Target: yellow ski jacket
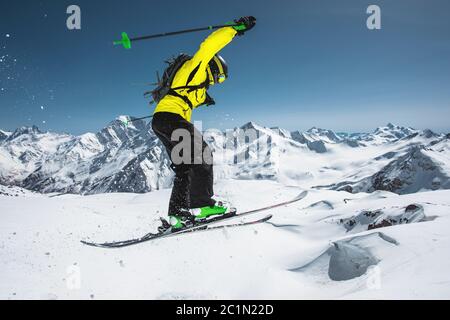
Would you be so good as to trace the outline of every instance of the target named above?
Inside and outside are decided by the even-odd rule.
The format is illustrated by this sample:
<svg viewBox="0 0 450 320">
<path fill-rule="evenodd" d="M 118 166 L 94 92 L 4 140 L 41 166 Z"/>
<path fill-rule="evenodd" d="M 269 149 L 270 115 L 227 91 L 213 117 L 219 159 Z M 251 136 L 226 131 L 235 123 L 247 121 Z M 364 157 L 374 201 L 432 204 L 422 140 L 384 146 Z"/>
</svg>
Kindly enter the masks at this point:
<svg viewBox="0 0 450 320">
<path fill-rule="evenodd" d="M 177 72 L 173 80 L 171 88 L 175 88 L 189 85 L 194 86 L 203 84 L 207 79 L 207 68 L 210 61 L 219 51 L 229 44 L 237 33 L 237 31 L 231 27 L 224 27 L 214 32 L 206 38 L 193 58 L 184 63 L 182 67 Z M 158 104 L 155 109 L 154 113 L 163 112 L 175 113 L 181 116 L 187 121 L 191 121 L 192 110 L 188 103 L 179 97 L 171 95 L 166 95 Z M 188 92 L 189 89 L 179 89 L 175 91 L 186 98 L 191 102 L 193 109 L 204 103 L 206 99 L 206 88 L 201 88 L 194 91 Z"/>
</svg>

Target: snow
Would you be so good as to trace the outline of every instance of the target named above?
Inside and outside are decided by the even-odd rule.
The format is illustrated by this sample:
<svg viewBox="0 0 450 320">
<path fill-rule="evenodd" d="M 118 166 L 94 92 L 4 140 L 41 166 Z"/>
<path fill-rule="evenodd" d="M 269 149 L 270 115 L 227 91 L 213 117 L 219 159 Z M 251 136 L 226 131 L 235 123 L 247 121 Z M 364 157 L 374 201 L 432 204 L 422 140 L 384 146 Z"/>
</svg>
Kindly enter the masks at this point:
<svg viewBox="0 0 450 320">
<path fill-rule="evenodd" d="M 291 199 L 306 189 L 309 195 L 300 202 L 270 211 L 275 216 L 268 223 L 237 229 L 226 229 L 174 237 L 118 250 L 107 250 L 83 246 L 80 239 L 101 242 L 134 238 L 156 230 L 160 217 L 166 214 L 173 175 L 167 155 L 148 123 L 141 120 L 129 122 L 132 117 L 121 116 L 98 132 L 77 136 L 41 131 L 36 127 L 22 127 L 12 132 L 0 131 L 0 299 L 111 299 L 115 298 L 160 299 L 200 298 L 217 299 L 417 299 L 450 299 L 450 236 L 450 211 L 450 151 L 450 136 L 389 124 L 370 133 L 344 134 L 314 127 L 305 132 L 290 132 L 279 127 L 267 128 L 252 122 L 225 132 L 207 130 L 204 136 L 214 153 L 217 198 L 227 200 L 243 211 Z M 222 148 L 231 141 L 234 148 Z M 352 186 L 352 193 L 340 190 Z M 20 187 L 45 193 L 34 193 Z"/>
<path fill-rule="evenodd" d="M 103 194 L 88 196 L 70 195 L 52 196 L 26 193 L 15 197 L 0 195 L 0 299 L 181 299 L 279 299 L 450 299 L 450 238 L 447 233 L 450 228 L 450 191 L 446 190 L 400 195 L 382 191 L 355 194 L 326 190 L 309 190 L 308 196 L 300 202 L 270 211 L 275 216 L 269 223 L 248 227 L 206 232 L 175 237 L 115 250 L 108 250 L 84 246 L 79 241 L 83 239 L 95 241 L 119 240 L 140 236 L 156 229 L 159 217 L 165 213 L 171 190 L 166 189 L 145 194 Z M 267 180 L 227 180 L 218 181 L 215 188 L 218 197 L 227 199 L 241 210 L 268 205 L 295 197 L 304 189 Z M 359 215 L 364 211 L 382 211 L 385 217 L 401 217 L 412 203 L 423 209 L 423 216 L 393 226 L 367 230 L 367 221 L 348 231 L 342 221 Z M 242 190 L 252 190 L 244 194 Z"/>
</svg>

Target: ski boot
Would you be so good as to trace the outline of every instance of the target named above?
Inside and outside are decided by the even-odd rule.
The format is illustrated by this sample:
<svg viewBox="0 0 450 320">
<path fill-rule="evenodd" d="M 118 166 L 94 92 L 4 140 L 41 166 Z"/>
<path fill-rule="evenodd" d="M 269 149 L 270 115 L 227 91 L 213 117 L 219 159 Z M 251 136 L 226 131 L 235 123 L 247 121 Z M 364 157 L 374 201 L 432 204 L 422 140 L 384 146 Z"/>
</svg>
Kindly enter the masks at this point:
<svg viewBox="0 0 450 320">
<path fill-rule="evenodd" d="M 182 229 L 194 226 L 196 222 L 206 222 L 212 218 L 216 218 L 220 216 L 225 218 L 236 214 L 236 209 L 231 207 L 227 202 L 223 201 L 218 201 L 212 206 L 208 206 L 200 208 L 196 208 L 187 210 L 186 209 L 181 211 L 180 214 L 172 215 L 169 214 L 169 222 L 163 218 L 161 218 L 162 225 L 158 227 L 158 233 L 167 233 L 182 230 Z"/>
<path fill-rule="evenodd" d="M 236 208 L 231 208 L 230 204 L 224 201 L 218 201 L 212 206 L 208 206 L 200 208 L 190 209 L 190 213 L 195 217 L 195 221 L 200 222 L 207 221 L 213 218 L 220 217 L 218 216 L 226 217 L 234 215 L 236 212 Z"/>
</svg>

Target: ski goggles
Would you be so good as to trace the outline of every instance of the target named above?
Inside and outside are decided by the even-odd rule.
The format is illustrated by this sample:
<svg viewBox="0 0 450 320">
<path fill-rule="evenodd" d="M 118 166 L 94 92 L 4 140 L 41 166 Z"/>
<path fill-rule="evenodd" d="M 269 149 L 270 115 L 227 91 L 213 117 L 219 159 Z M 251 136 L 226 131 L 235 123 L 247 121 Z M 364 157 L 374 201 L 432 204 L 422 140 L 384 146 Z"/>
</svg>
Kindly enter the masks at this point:
<svg viewBox="0 0 450 320">
<path fill-rule="evenodd" d="M 219 83 L 219 84 L 224 82 L 227 78 L 225 74 L 220 74 L 216 75 L 212 73 L 209 67 L 207 69 L 209 78 L 210 80 L 210 85 L 213 85 Z"/>
<path fill-rule="evenodd" d="M 226 75 L 224 74 L 220 74 L 219 76 L 218 74 L 217 81 L 219 83 L 223 83 L 226 79 Z"/>
<path fill-rule="evenodd" d="M 215 63 L 217 69 L 213 70 L 212 70 L 210 65 L 208 65 L 207 70 L 208 75 L 210 80 L 210 84 L 213 85 L 217 83 L 222 83 L 227 79 L 227 75 L 225 72 L 221 62 L 217 57 L 214 57 L 213 59 Z"/>
</svg>

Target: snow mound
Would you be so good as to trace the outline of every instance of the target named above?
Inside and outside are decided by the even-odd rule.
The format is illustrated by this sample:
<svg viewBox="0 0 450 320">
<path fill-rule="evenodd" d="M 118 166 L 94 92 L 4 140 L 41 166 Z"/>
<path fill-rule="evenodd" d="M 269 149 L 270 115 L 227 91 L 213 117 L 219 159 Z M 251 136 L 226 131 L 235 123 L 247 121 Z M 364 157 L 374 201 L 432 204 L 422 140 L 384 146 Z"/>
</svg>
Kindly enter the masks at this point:
<svg viewBox="0 0 450 320">
<path fill-rule="evenodd" d="M 307 273 L 319 277 L 325 277 L 325 273 L 332 281 L 342 281 L 349 280 L 360 277 L 365 274 L 370 267 L 378 264 L 381 260 L 372 253 L 371 247 L 380 246 L 387 246 L 398 245 L 397 241 L 382 233 L 378 232 L 367 235 L 359 236 L 334 242 L 326 251 L 310 262 L 302 266 L 291 269 L 292 272 Z"/>
<path fill-rule="evenodd" d="M 359 246 L 349 243 L 341 243 L 335 242 L 333 249 L 329 251 L 330 258 L 328 274 L 331 280 L 338 281 L 353 279 L 362 275 L 366 272 L 369 267 L 378 263 L 378 261 L 367 249 L 358 247 Z"/>
</svg>

